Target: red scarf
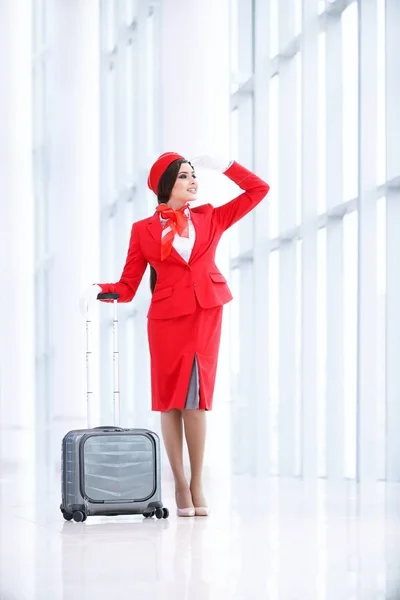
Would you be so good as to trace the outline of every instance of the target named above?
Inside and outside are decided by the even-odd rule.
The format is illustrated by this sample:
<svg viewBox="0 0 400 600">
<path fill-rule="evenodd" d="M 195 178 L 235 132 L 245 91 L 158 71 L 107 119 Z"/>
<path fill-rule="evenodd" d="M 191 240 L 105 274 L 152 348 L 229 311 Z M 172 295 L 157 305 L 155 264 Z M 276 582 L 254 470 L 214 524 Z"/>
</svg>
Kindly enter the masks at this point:
<svg viewBox="0 0 400 600">
<path fill-rule="evenodd" d="M 177 211 L 169 207 L 165 204 L 159 204 L 156 210 L 165 221 L 162 225 L 163 230 L 164 230 L 169 227 L 169 231 L 165 233 L 163 231 L 161 241 L 161 260 L 165 260 L 169 255 L 172 249 L 174 239 L 177 232 L 179 236 L 189 238 L 188 216 L 184 212 L 189 205 L 187 204 Z"/>
</svg>

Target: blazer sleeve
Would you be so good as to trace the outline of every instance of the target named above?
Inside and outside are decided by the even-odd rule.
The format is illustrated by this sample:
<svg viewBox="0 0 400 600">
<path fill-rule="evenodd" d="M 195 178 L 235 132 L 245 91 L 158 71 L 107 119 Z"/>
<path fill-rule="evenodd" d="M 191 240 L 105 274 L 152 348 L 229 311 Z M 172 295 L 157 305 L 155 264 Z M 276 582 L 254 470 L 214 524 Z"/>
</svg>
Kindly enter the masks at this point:
<svg viewBox="0 0 400 600">
<path fill-rule="evenodd" d="M 142 253 L 138 234 L 134 224 L 132 227 L 129 246 L 126 260 L 120 280 L 116 283 L 99 283 L 103 293 L 118 293 L 120 296 L 118 302 L 129 302 L 134 298 L 147 266 L 147 262 Z"/>
<path fill-rule="evenodd" d="M 246 215 L 259 204 L 260 201 L 265 197 L 269 190 L 269 185 L 253 173 L 234 161 L 230 167 L 223 173 L 241 188 L 244 192 L 229 202 L 213 209 L 213 218 L 219 227 L 223 230 L 227 229 Z"/>
</svg>

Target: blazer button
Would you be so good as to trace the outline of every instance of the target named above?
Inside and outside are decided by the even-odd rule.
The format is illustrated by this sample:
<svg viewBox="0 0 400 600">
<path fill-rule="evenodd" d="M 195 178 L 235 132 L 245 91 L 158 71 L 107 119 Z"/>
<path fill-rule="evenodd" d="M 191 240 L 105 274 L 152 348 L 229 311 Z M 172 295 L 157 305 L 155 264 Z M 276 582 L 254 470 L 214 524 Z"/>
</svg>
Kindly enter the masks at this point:
<svg viewBox="0 0 400 600">
<path fill-rule="evenodd" d="M 193 283 L 193 286 L 196 287 L 197 285 L 197 283 Z"/>
</svg>

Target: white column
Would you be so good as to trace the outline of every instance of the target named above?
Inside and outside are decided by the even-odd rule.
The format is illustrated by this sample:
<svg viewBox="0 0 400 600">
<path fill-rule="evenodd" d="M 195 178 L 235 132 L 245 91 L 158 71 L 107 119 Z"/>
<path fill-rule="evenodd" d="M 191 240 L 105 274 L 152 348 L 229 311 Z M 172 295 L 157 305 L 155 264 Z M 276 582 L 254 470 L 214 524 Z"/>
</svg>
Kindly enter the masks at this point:
<svg viewBox="0 0 400 600">
<path fill-rule="evenodd" d="M 400 424 L 400 380 L 399 357 L 400 323 L 399 309 L 400 303 L 400 282 L 399 275 L 400 253 L 400 185 L 399 181 L 400 173 L 400 115 L 399 108 L 400 86 L 400 71 L 398 65 L 398 59 L 400 51 L 400 39 L 399 35 L 400 19 L 400 8 L 397 0 L 386 0 L 386 90 L 387 180 L 397 180 L 397 184 L 389 188 L 387 194 L 387 320 L 386 328 L 387 342 L 387 388 L 387 411 L 386 415 L 387 431 L 387 479 L 399 481 L 400 475 L 399 428 Z"/>
<path fill-rule="evenodd" d="M 377 295 L 377 228 L 376 223 L 377 207 L 376 200 L 377 166 L 376 154 L 377 142 L 377 127 L 371 127 L 371 123 L 377 123 L 377 27 L 376 23 L 377 13 L 376 0 L 359 4 L 360 66 L 360 121 L 359 144 L 360 164 L 359 185 L 359 235 L 359 254 L 358 353 L 358 479 L 363 480 L 378 478 L 377 461 L 378 456 L 376 419 L 377 411 L 378 384 L 377 377 L 378 352 L 377 321 L 378 316 Z"/>
<path fill-rule="evenodd" d="M 318 183 L 315 170 L 318 163 L 318 128 L 316 128 L 318 109 L 318 25 L 315 0 L 304 0 L 303 5 L 303 43 L 301 48 L 302 56 L 302 114 L 303 118 L 302 153 L 303 160 L 302 211 L 303 230 L 302 259 L 302 344 L 301 348 L 302 364 L 302 375 L 301 379 L 302 391 L 302 475 L 307 478 L 315 478 L 317 474 L 317 458 L 319 450 L 317 446 L 317 230 L 316 226 Z"/>
<path fill-rule="evenodd" d="M 32 458 L 33 447 L 34 393 L 34 357 L 33 212 L 31 165 L 31 85 L 32 81 L 31 52 L 31 5 L 25 0 L 0 3 L 0 37 L 1 41 L 0 70 L 2 80 L 0 98 L 0 257 L 0 273 L 1 291 L 0 296 L 1 334 L 0 357 L 0 460 L 11 463 Z"/>
<path fill-rule="evenodd" d="M 234 384 L 233 434 L 235 453 L 233 457 L 236 472 L 254 473 L 257 468 L 256 436 L 254 432 L 258 418 L 255 398 L 257 385 L 254 378 L 256 355 L 255 341 L 257 317 L 251 307 L 260 302 L 262 297 L 256 298 L 257 288 L 259 283 L 252 260 L 252 254 L 255 243 L 255 235 L 256 212 L 254 211 L 233 228 L 233 239 L 237 239 L 240 255 L 247 254 L 245 258 L 239 262 L 238 282 L 239 328 L 239 348 L 238 353 L 240 366 L 238 376 Z M 237 160 L 251 169 L 254 165 L 253 143 L 255 134 L 255 79 L 253 73 L 255 67 L 253 63 L 253 43 L 257 43 L 253 35 L 253 27 L 257 26 L 254 17 L 254 8 L 251 1 L 246 0 L 230 4 L 238 19 L 232 27 L 231 35 L 237 46 L 238 64 L 233 67 L 236 72 L 232 72 L 232 90 L 236 92 L 231 97 L 232 140 L 237 136 Z M 265 360 L 265 354 L 261 352 L 259 360 Z M 264 82 L 268 85 L 267 76 Z"/>
<path fill-rule="evenodd" d="M 282 243 L 279 252 L 279 303 L 280 307 L 279 340 L 279 471 L 282 476 L 292 476 L 297 474 L 296 458 L 297 454 L 296 439 L 297 418 L 296 411 L 296 313 L 297 309 L 296 296 L 297 289 L 296 242 L 292 239 Z M 299 90 L 296 81 L 296 59 L 281 60 L 279 72 L 279 223 L 279 233 L 281 237 L 296 225 L 296 198 L 297 190 L 296 169 L 297 147 L 293 140 L 297 127 L 297 106 Z M 279 10 L 280 16 L 284 14 L 285 18 L 279 18 L 279 48 L 282 53 L 291 36 L 294 20 L 294 4 L 288 0 L 285 0 Z"/>
<path fill-rule="evenodd" d="M 51 109 L 50 193 L 50 251 L 52 256 L 50 271 L 50 341 L 53 357 L 50 387 L 50 424 L 52 431 L 51 460 L 58 460 L 61 437 L 69 428 L 86 426 L 85 367 L 85 323 L 78 309 L 78 300 L 83 289 L 98 279 L 99 237 L 99 164 L 99 23 L 98 4 L 95 0 L 67 2 L 56 0 L 52 17 L 51 48 Z"/>
<path fill-rule="evenodd" d="M 344 474 L 344 435 L 343 412 L 343 248 L 343 222 L 341 218 L 328 219 L 327 234 L 327 346 L 326 401 L 326 472 L 328 477 L 341 479 Z M 326 41 L 326 138 L 328 142 L 326 150 L 326 194 L 328 211 L 338 204 L 343 195 L 342 184 L 342 167 L 340 158 L 342 154 L 342 72 L 341 28 L 339 19 L 327 20 Z"/>
<path fill-rule="evenodd" d="M 253 309 L 254 303 L 254 294 L 255 282 L 252 262 L 243 262 L 240 267 L 238 275 L 239 284 L 237 300 L 240 306 L 239 327 L 239 362 L 240 366 L 237 381 L 237 392 L 234 399 L 233 414 L 233 445 L 235 452 L 233 457 L 235 473 L 255 474 L 256 462 L 255 447 L 256 442 L 255 429 L 257 421 L 254 398 L 254 357 L 255 322 Z"/>
<path fill-rule="evenodd" d="M 270 474 L 270 437 L 269 432 L 272 425 L 270 417 L 270 402 L 268 390 L 269 372 L 269 360 L 268 356 L 269 346 L 268 300 L 269 288 L 269 258 L 268 249 L 269 197 L 257 207 L 254 222 L 254 251 L 253 255 L 254 283 L 254 349 L 253 360 L 254 394 L 251 400 L 256 410 L 256 420 L 254 429 L 255 449 L 253 461 L 258 475 Z M 268 155 L 268 143 L 264 142 L 269 139 L 269 93 L 270 79 L 263 69 L 269 58 L 268 53 L 268 44 L 265 39 L 265 23 L 269 23 L 269 3 L 259 0 L 256 4 L 255 34 L 256 44 L 255 84 L 254 88 L 254 121 L 257 125 L 254 129 L 254 146 L 255 150 L 254 163 L 255 172 L 269 183 L 271 161 Z"/>
<path fill-rule="evenodd" d="M 163 0 L 160 6 L 161 11 L 160 66 L 160 80 L 159 93 L 162 100 L 160 119 L 161 129 L 159 152 L 176 151 L 188 157 L 204 153 L 228 155 L 230 146 L 229 131 L 229 81 L 230 77 L 229 62 L 229 0 L 204 0 L 200 2 L 193 0 L 184 4 L 179 0 Z M 227 440 L 221 441 L 221 430 L 228 434 L 229 425 L 224 403 L 229 395 L 229 366 L 225 358 L 226 339 L 223 334 L 217 379 L 214 411 L 209 420 L 209 436 L 206 453 L 206 465 L 209 459 L 213 467 L 217 460 L 226 466 L 226 462 L 229 458 Z M 237 189 L 219 175 L 199 170 L 200 200 L 217 205 L 229 200 Z M 228 236 L 220 244 L 217 263 L 224 273 L 229 276 Z M 228 314 L 225 310 L 223 327 L 226 327 Z"/>
</svg>

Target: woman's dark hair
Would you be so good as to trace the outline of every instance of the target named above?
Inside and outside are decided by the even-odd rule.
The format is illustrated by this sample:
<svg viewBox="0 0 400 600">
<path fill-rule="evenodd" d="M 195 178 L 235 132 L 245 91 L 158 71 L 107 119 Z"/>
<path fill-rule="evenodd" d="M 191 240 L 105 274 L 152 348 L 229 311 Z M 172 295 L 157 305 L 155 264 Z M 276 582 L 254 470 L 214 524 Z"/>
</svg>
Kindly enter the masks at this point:
<svg viewBox="0 0 400 600">
<path fill-rule="evenodd" d="M 158 185 L 157 194 L 157 198 L 158 204 L 166 203 L 169 201 L 171 193 L 176 181 L 181 165 L 186 163 L 190 164 L 189 161 L 182 159 L 177 159 L 169 165 L 161 177 Z M 153 295 L 157 280 L 157 275 L 155 269 L 150 265 L 150 290 Z"/>
</svg>

